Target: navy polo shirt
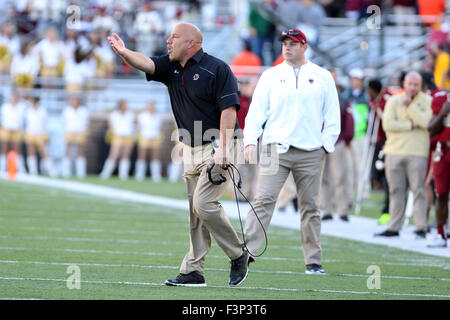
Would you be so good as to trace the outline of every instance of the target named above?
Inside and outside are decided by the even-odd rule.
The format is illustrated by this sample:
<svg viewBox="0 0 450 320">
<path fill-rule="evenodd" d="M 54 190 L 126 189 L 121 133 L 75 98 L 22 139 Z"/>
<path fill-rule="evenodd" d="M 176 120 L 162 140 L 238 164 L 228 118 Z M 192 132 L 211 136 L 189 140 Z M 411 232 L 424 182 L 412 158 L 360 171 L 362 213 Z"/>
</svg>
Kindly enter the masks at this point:
<svg viewBox="0 0 450 320">
<path fill-rule="evenodd" d="M 193 147 L 211 142 L 210 131 L 204 136 L 205 132 L 210 129 L 214 129 L 219 133 L 221 112 L 228 107 L 236 106 L 236 111 L 240 109 L 237 82 L 230 68 L 225 62 L 206 53 L 201 49 L 187 61 L 184 68 L 176 61 L 169 61 L 169 55 L 151 57 L 155 65 L 155 71 L 153 75 L 146 73 L 147 81 L 156 81 L 164 83 L 168 88 L 172 108 L 180 135 L 180 141 Z"/>
</svg>

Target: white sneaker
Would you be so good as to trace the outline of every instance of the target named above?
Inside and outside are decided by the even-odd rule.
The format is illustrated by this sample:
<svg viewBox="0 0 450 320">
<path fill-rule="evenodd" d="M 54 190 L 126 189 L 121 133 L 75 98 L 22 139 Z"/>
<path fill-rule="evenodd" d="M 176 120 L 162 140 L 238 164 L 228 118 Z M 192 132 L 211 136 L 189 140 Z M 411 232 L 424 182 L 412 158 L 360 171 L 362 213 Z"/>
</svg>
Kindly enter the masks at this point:
<svg viewBox="0 0 450 320">
<path fill-rule="evenodd" d="M 305 274 L 314 275 L 326 275 L 325 271 L 324 270 L 321 265 L 313 264 L 308 264 L 310 265 L 306 265 L 306 269 Z"/>
<path fill-rule="evenodd" d="M 427 245 L 428 248 L 442 248 L 447 247 L 447 241 L 440 236 L 434 240 L 434 241 Z"/>
</svg>

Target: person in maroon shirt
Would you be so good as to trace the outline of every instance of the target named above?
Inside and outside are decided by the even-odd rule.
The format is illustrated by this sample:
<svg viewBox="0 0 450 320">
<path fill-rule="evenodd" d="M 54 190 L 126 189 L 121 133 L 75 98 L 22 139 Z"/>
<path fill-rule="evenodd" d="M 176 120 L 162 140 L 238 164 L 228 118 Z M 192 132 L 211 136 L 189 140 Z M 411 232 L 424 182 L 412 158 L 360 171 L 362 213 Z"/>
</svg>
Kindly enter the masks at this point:
<svg viewBox="0 0 450 320">
<path fill-rule="evenodd" d="M 426 183 L 427 212 L 427 219 L 429 218 L 429 214 L 435 198 L 436 198 L 436 175 L 434 171 L 435 170 L 432 159 L 434 154 L 439 137 L 439 134 L 433 133 L 430 132 L 430 149 L 427 162 Z M 433 74 L 430 72 L 422 72 L 423 84 L 423 91 L 427 93 L 432 96 L 432 106 L 433 114 L 437 115 L 442 108 L 444 104 L 447 100 L 447 92 L 443 90 L 437 88 L 434 82 Z M 438 178 L 437 183 L 441 182 L 442 180 Z M 437 208 L 436 206 L 436 211 L 440 211 Z"/>
<path fill-rule="evenodd" d="M 338 83 L 336 70 L 330 68 L 328 69 L 333 77 L 337 87 L 340 109 L 340 121 L 341 131 L 335 145 L 335 152 L 326 155 L 322 177 L 321 197 L 322 207 L 324 213 L 321 219 L 324 221 L 333 219 L 332 211 L 334 203 L 340 219 L 345 222 L 349 222 L 348 213 L 349 205 L 351 197 L 349 193 L 352 189 L 350 185 L 348 164 L 346 160 L 348 159 L 350 150 L 349 150 L 351 142 L 354 136 L 354 121 L 350 101 L 342 95 L 343 89 Z"/>
<path fill-rule="evenodd" d="M 395 23 L 399 26 L 401 35 L 414 35 L 414 22 L 410 21 L 411 16 L 416 14 L 416 0 L 392 0 L 393 13 L 395 14 Z"/>
<path fill-rule="evenodd" d="M 428 128 L 433 145 L 432 158 L 432 165 L 435 181 L 436 203 L 435 201 L 437 229 L 438 237 L 427 247 L 434 248 L 447 247 L 447 233 L 445 228 L 448 218 L 448 197 L 450 190 L 450 103 L 448 99 L 448 92 L 439 89 L 432 91 L 433 100 L 432 104 L 433 116 Z"/>
<path fill-rule="evenodd" d="M 381 224 L 386 224 L 389 216 L 389 194 L 388 183 L 385 174 L 384 168 L 376 168 L 375 164 L 378 159 L 382 159 L 384 157 L 380 153 L 384 146 L 386 139 L 386 135 L 381 124 L 381 120 L 385 105 L 387 101 L 392 94 L 382 84 L 378 79 L 371 79 L 368 84 L 369 104 L 370 108 L 375 109 L 377 115 L 374 119 L 374 122 L 378 116 L 380 123 L 378 130 L 371 172 L 372 181 L 378 181 L 385 192 L 385 198 L 383 207 L 381 211 L 381 218 L 377 221 Z"/>
<path fill-rule="evenodd" d="M 346 11 L 346 17 L 348 18 L 357 19 L 355 20 L 359 19 L 361 11 L 363 7 L 363 0 L 347 0 L 345 9 Z"/>
<path fill-rule="evenodd" d="M 369 7 L 375 5 L 382 9 L 382 0 L 347 0 L 345 8 L 346 12 L 346 17 L 358 20 L 363 18 L 367 18 L 375 13 L 373 10 L 367 10 Z"/>
</svg>

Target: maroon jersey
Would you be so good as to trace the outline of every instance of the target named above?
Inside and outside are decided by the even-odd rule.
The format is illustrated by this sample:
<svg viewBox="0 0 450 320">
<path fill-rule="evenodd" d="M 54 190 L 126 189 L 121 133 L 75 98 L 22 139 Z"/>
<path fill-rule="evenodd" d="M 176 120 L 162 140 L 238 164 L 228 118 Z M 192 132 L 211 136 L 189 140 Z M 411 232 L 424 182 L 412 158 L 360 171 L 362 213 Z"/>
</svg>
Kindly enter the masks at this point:
<svg viewBox="0 0 450 320">
<path fill-rule="evenodd" d="M 384 91 L 378 102 L 371 100 L 368 103 L 371 108 L 380 108 L 383 112 L 387 101 L 392 95 L 387 89 L 383 89 Z M 381 123 L 381 119 L 380 118 L 380 123 L 378 131 L 377 142 L 381 142 L 385 140 L 386 139 L 386 135 Z"/>
<path fill-rule="evenodd" d="M 447 91 L 438 89 L 431 91 L 430 95 L 432 96 L 432 107 L 433 115 L 438 115 L 447 99 Z M 432 143 L 435 145 L 437 141 L 445 142 L 450 141 L 450 117 L 448 114 L 444 121 L 444 129 L 438 134 L 431 139 Z"/>
</svg>

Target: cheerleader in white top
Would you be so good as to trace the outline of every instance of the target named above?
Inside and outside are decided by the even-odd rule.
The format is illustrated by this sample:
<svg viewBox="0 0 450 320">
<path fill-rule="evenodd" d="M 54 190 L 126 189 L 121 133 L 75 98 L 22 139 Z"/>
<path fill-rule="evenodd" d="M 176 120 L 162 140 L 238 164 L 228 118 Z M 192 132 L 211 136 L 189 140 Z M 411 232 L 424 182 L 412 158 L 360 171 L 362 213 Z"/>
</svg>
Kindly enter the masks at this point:
<svg viewBox="0 0 450 320">
<path fill-rule="evenodd" d="M 159 159 L 160 145 L 163 137 L 161 133 L 162 118 L 156 111 L 154 102 L 150 101 L 147 106 L 146 110 L 139 114 L 137 121 L 139 133 L 138 140 L 138 158 L 136 162 L 135 178 L 139 181 L 144 180 L 146 173 L 146 162 L 148 158 L 150 167 L 152 180 L 158 183 L 161 179 L 161 163 Z"/>
<path fill-rule="evenodd" d="M 52 82 L 45 78 L 52 78 L 61 76 L 64 63 L 64 51 L 63 43 L 59 40 L 59 36 L 58 32 L 56 28 L 50 27 L 46 32 L 45 38 L 38 43 L 35 48 L 35 53 L 39 56 L 40 62 L 40 74 L 42 78 L 42 86 L 47 88 L 56 87 L 50 84 Z"/>
<path fill-rule="evenodd" d="M 39 97 L 28 97 L 29 105 L 25 113 L 25 140 L 27 148 L 27 164 L 29 173 L 34 175 L 38 174 L 37 151 L 42 159 L 41 166 L 46 173 L 52 177 L 56 176 L 51 159 L 48 155 L 46 148 L 48 138 L 47 133 L 47 113 L 46 109 L 39 105 Z"/>
<path fill-rule="evenodd" d="M 35 79 L 38 75 L 40 66 L 39 62 L 39 58 L 33 51 L 33 42 L 26 40 L 20 45 L 20 51 L 15 54 L 12 59 L 10 71 L 11 76 L 15 87 L 24 88 L 33 88 Z"/>
<path fill-rule="evenodd" d="M 85 154 L 85 148 L 88 131 L 89 113 L 86 107 L 81 106 L 81 97 L 73 95 L 69 99 L 69 104 L 65 109 L 62 116 L 63 118 L 65 129 L 66 154 L 63 160 L 62 167 L 62 173 L 63 177 L 68 178 L 72 176 L 72 153 L 75 152 L 75 169 L 77 178 L 81 179 L 86 177 L 86 168 L 87 166 Z"/>
<path fill-rule="evenodd" d="M 112 112 L 109 117 L 109 132 L 112 136 L 111 145 L 108 158 L 106 160 L 100 175 L 101 179 L 107 179 L 111 176 L 115 169 L 117 161 L 120 159 L 119 164 L 119 178 L 124 181 L 128 178 L 130 166 L 130 156 L 134 144 L 135 116 L 133 112 L 128 110 L 128 106 L 126 100 L 120 99 L 118 103 L 117 109 Z"/>
<path fill-rule="evenodd" d="M 0 163 L 0 171 L 5 172 L 7 168 L 6 167 L 7 160 L 6 157 L 8 151 L 12 150 L 16 151 L 18 158 L 18 173 L 24 173 L 25 169 L 23 157 L 21 154 L 21 146 L 23 135 L 23 127 L 25 107 L 22 101 L 19 100 L 19 97 L 14 91 L 10 96 L 9 102 L 5 103 L 1 108 L 0 115 L 1 124 L 0 137 L 1 144 Z"/>
<path fill-rule="evenodd" d="M 12 23 L 7 21 L 1 26 L 0 35 L 0 74 L 9 74 L 10 70 L 11 60 L 12 62 L 12 56 L 18 52 L 20 47 L 20 40 L 18 36 L 14 35 Z"/>
</svg>

